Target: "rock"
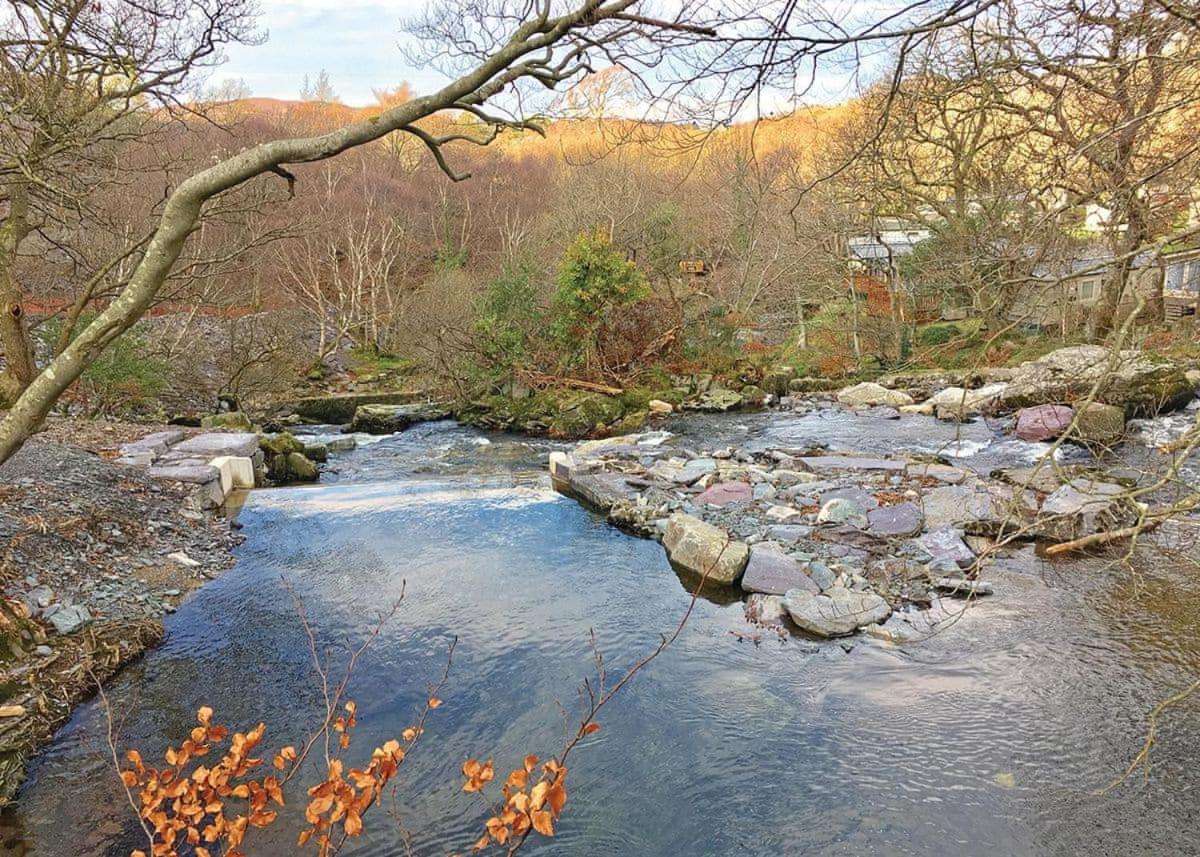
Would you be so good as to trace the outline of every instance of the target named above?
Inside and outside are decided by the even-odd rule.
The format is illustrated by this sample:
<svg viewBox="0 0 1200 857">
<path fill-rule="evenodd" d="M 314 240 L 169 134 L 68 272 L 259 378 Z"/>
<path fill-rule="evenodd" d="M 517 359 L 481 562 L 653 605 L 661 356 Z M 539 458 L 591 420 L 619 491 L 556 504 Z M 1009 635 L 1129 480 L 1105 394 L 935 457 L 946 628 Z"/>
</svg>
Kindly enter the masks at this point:
<svg viewBox="0 0 1200 857">
<path fill-rule="evenodd" d="M 740 407 L 743 403 L 743 397 L 739 393 L 723 388 L 713 388 L 702 393 L 697 397 L 683 404 L 686 409 L 705 412 L 726 412 Z"/>
<path fill-rule="evenodd" d="M 211 461 L 210 465 L 218 470 L 220 474 L 222 493 L 226 495 L 234 489 L 251 489 L 255 487 L 255 471 L 253 459 L 246 457 L 219 456 Z"/>
<path fill-rule="evenodd" d="M 849 635 L 867 625 L 883 622 L 892 611 L 885 600 L 875 593 L 850 590 L 840 586 L 834 586 L 819 594 L 814 594 L 810 591 L 797 589 L 789 592 L 784 596 L 784 606 L 795 624 L 804 631 L 825 638 Z"/>
<path fill-rule="evenodd" d="M 798 460 L 812 471 L 843 470 L 875 470 L 901 472 L 906 468 L 906 462 L 887 459 L 859 457 L 853 456 L 827 455 L 829 456 L 812 456 L 802 457 Z"/>
<path fill-rule="evenodd" d="M 881 507 L 867 512 L 867 531 L 873 535 L 883 538 L 906 537 L 921 531 L 923 519 L 920 509 L 912 503 L 902 503 L 895 505 Z"/>
<path fill-rule="evenodd" d="M 1061 405 L 1047 404 L 1024 408 L 1018 412 L 1015 427 L 1015 434 L 1019 439 L 1032 442 L 1042 442 L 1051 441 L 1062 435 L 1070 426 L 1074 418 L 1074 409 Z"/>
<path fill-rule="evenodd" d="M 906 468 L 907 475 L 916 478 L 930 478 L 948 484 L 961 484 L 965 479 L 967 475 L 962 469 L 937 463 L 914 462 L 909 463 Z"/>
<path fill-rule="evenodd" d="M 252 431 L 252 423 L 247 415 L 239 411 L 231 411 L 206 416 L 202 418 L 201 423 L 202 427 L 208 429 L 224 429 L 245 432 Z"/>
<path fill-rule="evenodd" d="M 178 564 L 187 568 L 195 568 L 200 566 L 201 564 L 183 552 L 175 552 L 167 555 L 167 558 Z"/>
<path fill-rule="evenodd" d="M 690 461 L 673 476 L 672 481 L 678 485 L 689 486 L 694 484 L 705 476 L 717 472 L 717 465 L 715 459 L 694 459 Z"/>
<path fill-rule="evenodd" d="M 696 498 L 697 504 L 721 507 L 734 503 L 750 502 L 753 498 L 753 489 L 749 483 L 736 481 L 717 483 L 706 490 Z"/>
<path fill-rule="evenodd" d="M 841 497 L 835 497 L 822 505 L 817 517 L 818 523 L 831 523 L 835 524 L 858 523 L 865 525 L 866 521 L 866 510 L 859 504 L 852 499 Z"/>
<path fill-rule="evenodd" d="M 178 443 L 170 451 L 172 456 L 200 458 L 206 461 L 222 455 L 238 457 L 254 457 L 259 447 L 259 436 L 253 433 L 241 432 L 212 432 L 194 436 Z"/>
<path fill-rule="evenodd" d="M 1017 409 L 1039 404 L 1068 402 L 1086 396 L 1097 385 L 1097 401 L 1121 407 L 1128 416 L 1149 416 L 1185 405 L 1196 393 L 1182 369 L 1174 364 L 1159 361 L 1139 351 L 1122 351 L 1118 353 L 1100 345 L 1078 345 L 1059 349 L 1039 359 L 1017 367 L 1000 401 L 1006 408 Z"/>
<path fill-rule="evenodd" d="M 819 505 L 823 506 L 833 499 L 843 499 L 852 501 L 865 511 L 869 511 L 878 507 L 879 503 L 875 497 L 863 489 L 855 487 L 847 487 L 827 491 L 820 494 Z"/>
<path fill-rule="evenodd" d="M 306 458 L 314 462 L 320 463 L 324 463 L 328 461 L 329 451 L 329 445 L 322 443 L 310 443 L 304 445 L 303 452 Z"/>
<path fill-rule="evenodd" d="M 294 412 L 305 419 L 320 423 L 331 424 L 344 424 L 351 421 L 358 407 L 369 404 L 386 404 L 390 405 L 407 404 L 427 398 L 426 391 L 398 391 L 396 392 L 356 393 L 306 397 L 287 404 L 286 409 Z"/>
<path fill-rule="evenodd" d="M 810 483 L 818 481 L 821 478 L 812 473 L 805 472 L 787 469 L 777 469 L 769 472 L 768 477 L 777 487 L 784 488 L 800 484 Z"/>
<path fill-rule="evenodd" d="M 788 556 L 777 547 L 769 544 L 760 544 L 751 547 L 748 561 L 741 582 L 742 588 L 747 591 L 775 595 L 783 595 L 792 589 L 804 589 L 817 594 L 821 589 L 805 572 L 805 566 Z"/>
<path fill-rule="evenodd" d="M 785 523 L 797 518 L 802 518 L 804 514 L 800 510 L 790 506 L 780 505 L 772 505 L 767 508 L 764 516 L 770 521 L 778 523 Z"/>
<path fill-rule="evenodd" d="M 560 451 L 552 451 L 549 456 L 549 470 L 552 481 L 569 483 L 573 476 L 577 471 L 577 466 L 572 454 Z"/>
<path fill-rule="evenodd" d="M 1200 369 L 1192 369 L 1185 372 L 1185 377 L 1188 383 L 1192 385 L 1193 390 L 1200 391 Z"/>
<path fill-rule="evenodd" d="M 648 403 L 648 407 L 652 416 L 666 416 L 672 414 L 674 409 L 670 403 L 656 399 L 651 399 Z"/>
<path fill-rule="evenodd" d="M 787 612 L 783 602 L 783 597 L 778 595 L 768 595 L 760 593 L 753 593 L 747 600 L 743 611 L 748 622 L 770 626 L 780 625 L 787 617 Z"/>
<path fill-rule="evenodd" d="M 789 391 L 789 384 L 796 376 L 796 368 L 787 366 L 777 366 L 771 368 L 762 375 L 761 386 L 763 390 L 778 397 L 784 397 Z"/>
<path fill-rule="evenodd" d="M 284 484 L 296 482 L 313 482 L 319 478 L 319 470 L 316 464 L 299 452 L 291 452 L 273 457 L 268 466 L 268 475 L 271 480 L 277 483 Z"/>
<path fill-rule="evenodd" d="M 912 415 L 930 416 L 935 414 L 935 405 L 928 402 L 922 402 L 909 405 L 900 406 L 897 410 L 899 415 L 903 416 Z"/>
<path fill-rule="evenodd" d="M 834 379 L 819 377 L 806 377 L 793 378 L 788 384 L 788 392 L 793 393 L 807 393 L 833 391 L 839 388 L 840 382 Z"/>
<path fill-rule="evenodd" d="M 945 388 L 927 399 L 923 404 L 932 409 L 939 419 L 960 421 L 980 415 L 993 409 L 1007 388 L 1003 382 L 984 386 L 973 390 L 955 386 Z"/>
<path fill-rule="evenodd" d="M 47 645 L 40 645 L 35 648 L 35 654 L 41 657 L 48 657 L 53 654 L 53 649 Z"/>
<path fill-rule="evenodd" d="M 68 635 L 88 625 L 93 620 L 87 606 L 77 605 L 75 606 L 64 606 L 46 616 L 57 633 L 61 635 Z"/>
<path fill-rule="evenodd" d="M 878 419 L 887 420 L 898 420 L 901 416 L 900 412 L 894 407 L 886 406 L 872 406 L 860 412 L 862 416 Z"/>
<path fill-rule="evenodd" d="M 992 595 L 995 591 L 993 586 L 990 582 L 968 580 L 963 578 L 945 577 L 933 581 L 934 588 L 943 593 L 958 598 L 980 597 Z"/>
<path fill-rule="evenodd" d="M 740 389 L 740 393 L 745 403 L 755 406 L 761 406 L 768 397 L 768 393 L 761 388 L 755 385 L 746 385 Z"/>
<path fill-rule="evenodd" d="M 624 476 L 614 473 L 586 473 L 575 469 L 568 480 L 553 480 L 554 487 L 562 493 L 574 497 L 593 509 L 607 515 L 616 502 L 623 500 L 636 500 L 638 494 L 627 482 Z"/>
<path fill-rule="evenodd" d="M 1030 522 L 1036 510 L 1036 498 L 1029 492 L 1002 485 L 991 485 L 979 488 L 957 485 L 948 485 L 935 488 L 922 495 L 921 503 L 927 527 L 932 530 L 947 527 L 959 528 L 974 533 L 991 534 L 1006 526 L 1011 530 Z"/>
<path fill-rule="evenodd" d="M 259 447 L 268 459 L 278 455 L 285 455 L 291 452 L 304 452 L 305 444 L 288 431 L 270 435 L 262 435 L 259 440 Z"/>
<path fill-rule="evenodd" d="M 1125 413 L 1122 407 L 1093 402 L 1080 410 L 1077 417 L 1075 428 L 1072 438 L 1086 444 L 1109 445 L 1119 440 L 1125 432 Z"/>
<path fill-rule="evenodd" d="M 836 584 L 837 576 L 825 563 L 819 560 L 813 560 L 805 564 L 805 569 L 806 573 L 817 585 L 822 590 L 828 589 Z"/>
<path fill-rule="evenodd" d="M 208 464 L 200 464 L 198 465 L 162 465 L 150 467 L 147 472 L 151 478 L 202 485 L 215 481 L 220 482 L 220 472 L 218 468 Z"/>
<path fill-rule="evenodd" d="M 1135 504 L 1126 498 L 1127 489 L 1120 485 L 1083 478 L 1078 478 L 1060 487 L 1043 502 L 1037 525 L 1039 533 L 1050 538 L 1065 541 L 1096 533 L 1128 526 L 1136 519 L 1137 511 Z"/>
<path fill-rule="evenodd" d="M 865 382 L 840 390 L 837 394 L 837 400 L 843 404 L 855 407 L 885 405 L 895 407 L 913 404 L 913 398 L 903 391 L 891 390 L 873 382 Z"/>
<path fill-rule="evenodd" d="M 796 524 L 783 524 L 769 527 L 767 531 L 767 537 L 771 540 L 793 544 L 811 535 L 813 530 L 811 526 Z"/>
<path fill-rule="evenodd" d="M 975 562 L 977 558 L 964 541 L 962 533 L 952 527 L 944 526 L 925 533 L 914 541 L 931 557 L 935 564 L 941 567 L 956 566 L 960 568 L 970 568 Z"/>
<path fill-rule="evenodd" d="M 334 438 L 328 441 L 326 445 L 327 449 L 331 452 L 345 452 L 354 450 L 357 446 L 357 440 L 354 436 L 346 435 L 345 436 Z"/>
<path fill-rule="evenodd" d="M 372 434 L 390 434 L 403 431 L 416 423 L 444 420 L 451 416 L 449 409 L 442 405 L 433 403 L 412 403 L 399 405 L 381 404 L 369 404 L 358 406 L 350 423 L 350 431 Z"/>
<path fill-rule="evenodd" d="M 749 558 L 749 547 L 742 542 L 732 540 L 725 531 L 689 515 L 677 513 L 670 517 L 663 542 L 672 563 L 681 569 L 698 576 L 707 575 L 707 580 L 718 584 L 733 585 L 741 578 Z"/>
</svg>

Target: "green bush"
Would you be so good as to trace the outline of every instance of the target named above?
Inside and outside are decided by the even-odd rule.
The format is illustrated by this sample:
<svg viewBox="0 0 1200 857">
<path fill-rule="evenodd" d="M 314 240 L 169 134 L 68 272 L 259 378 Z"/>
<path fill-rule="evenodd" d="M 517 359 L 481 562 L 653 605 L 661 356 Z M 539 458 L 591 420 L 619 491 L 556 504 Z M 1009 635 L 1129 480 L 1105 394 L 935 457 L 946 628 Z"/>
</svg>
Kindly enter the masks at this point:
<svg viewBox="0 0 1200 857">
<path fill-rule="evenodd" d="M 541 323 L 541 315 L 533 282 L 535 271 L 532 265 L 524 264 L 505 269 L 501 276 L 489 283 L 477 309 L 477 316 L 474 326 L 477 347 L 489 374 L 511 377 L 517 369 L 529 362 L 533 336 Z"/>
<path fill-rule="evenodd" d="M 937 346 L 942 345 L 962 336 L 962 330 L 955 324 L 933 324 L 919 331 L 918 336 L 918 343 L 923 346 Z"/>
<path fill-rule="evenodd" d="M 156 397 L 167 387 L 170 371 L 166 363 L 151 356 L 145 338 L 137 329 L 133 328 L 114 340 L 83 373 L 78 383 L 88 416 L 119 416 L 146 411 Z M 41 332 L 44 341 L 52 344 L 58 342 L 61 323 L 56 320 L 43 325 Z M 83 330 L 92 319 L 81 318 L 75 330 Z"/>
<path fill-rule="evenodd" d="M 642 300 L 650 294 L 645 277 L 634 263 L 615 247 L 603 233 L 580 234 L 567 249 L 558 273 L 552 306 L 554 314 L 552 329 L 554 336 L 564 350 L 568 366 L 582 363 L 590 369 L 596 357 L 601 338 L 613 312 Z"/>
</svg>

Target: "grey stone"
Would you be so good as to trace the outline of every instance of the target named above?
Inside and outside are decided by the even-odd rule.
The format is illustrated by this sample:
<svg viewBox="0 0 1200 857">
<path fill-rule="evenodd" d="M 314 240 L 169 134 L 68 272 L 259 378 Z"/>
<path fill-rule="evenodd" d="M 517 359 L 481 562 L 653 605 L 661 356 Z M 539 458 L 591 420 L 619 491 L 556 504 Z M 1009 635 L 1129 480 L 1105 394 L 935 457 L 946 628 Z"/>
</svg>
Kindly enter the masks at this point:
<svg viewBox="0 0 1200 857">
<path fill-rule="evenodd" d="M 783 597 L 778 595 L 768 595 L 760 593 L 754 593 L 748 597 L 744 609 L 746 619 L 753 623 L 771 626 L 779 625 L 786 619 L 788 615 L 783 603 Z"/>
<path fill-rule="evenodd" d="M 973 533 L 992 533 L 1006 525 L 1015 528 L 1031 521 L 1036 510 L 1036 499 L 1030 492 L 1018 490 L 1002 485 L 991 485 L 978 488 L 954 485 L 936 487 L 925 494 L 920 501 L 928 529 L 938 529 L 946 526 L 960 528 Z"/>
<path fill-rule="evenodd" d="M 826 638 L 848 635 L 865 626 L 884 621 L 892 610 L 885 600 L 875 593 L 850 590 L 839 586 L 834 586 L 817 595 L 807 590 L 793 590 L 784 595 L 784 605 L 793 621 L 801 629 L 815 635 Z"/>
<path fill-rule="evenodd" d="M 259 447 L 259 439 L 257 434 L 242 432 L 212 432 L 198 435 L 180 442 L 173 447 L 171 452 L 182 457 L 192 457 L 205 460 L 221 456 L 254 457 Z"/>
<path fill-rule="evenodd" d="M 961 532 L 951 527 L 943 526 L 925 533 L 914 541 L 935 560 L 962 568 L 968 568 L 975 563 L 976 557 L 964 541 Z"/>
<path fill-rule="evenodd" d="M 822 591 L 835 585 L 837 576 L 832 569 L 822 561 L 818 560 L 814 560 L 807 563 L 805 569 L 807 574 L 817 585 Z"/>
<path fill-rule="evenodd" d="M 450 410 L 443 405 L 432 403 L 413 403 L 409 404 L 361 404 L 355 411 L 350 424 L 350 431 L 374 434 L 390 434 L 403 431 L 416 423 L 435 421 L 446 419 L 450 416 Z"/>
<path fill-rule="evenodd" d="M 816 583 L 806 574 L 803 565 L 781 551 L 778 547 L 767 544 L 751 546 L 749 559 L 741 581 L 742 588 L 747 591 L 776 595 L 783 595 L 791 589 L 807 589 L 814 593 L 821 591 Z"/>
<path fill-rule="evenodd" d="M 990 582 L 969 580 L 963 578 L 943 577 L 933 581 L 934 588 L 943 593 L 955 597 L 964 598 L 988 596 L 994 594 L 994 587 Z"/>
<path fill-rule="evenodd" d="M 811 535 L 814 529 L 810 526 L 796 524 L 786 524 L 768 527 L 767 534 L 770 539 L 780 542 L 794 543 Z"/>
<path fill-rule="evenodd" d="M 886 459 L 849 456 L 829 455 L 804 457 L 799 460 L 810 469 L 815 471 L 836 470 L 894 471 L 899 472 L 905 470 L 906 462 Z"/>
<path fill-rule="evenodd" d="M 206 464 L 191 465 L 183 464 L 170 464 L 149 467 L 148 474 L 153 478 L 202 485 L 206 484 L 215 480 L 219 483 L 220 473 L 217 468 Z"/>
<path fill-rule="evenodd" d="M 831 499 L 822 505 L 817 517 L 818 523 L 827 523 L 842 524 L 858 522 L 865 524 L 866 518 L 866 510 L 860 505 L 851 499 L 838 497 Z"/>
<path fill-rule="evenodd" d="M 872 510 L 879 506 L 878 500 L 872 495 L 863 489 L 855 487 L 846 487 L 820 493 L 819 502 L 822 506 L 834 499 L 841 499 L 850 500 L 864 510 Z"/>
<path fill-rule="evenodd" d="M 923 518 L 920 509 L 910 502 L 873 509 L 867 513 L 868 531 L 873 535 L 889 538 L 911 536 L 921 530 Z"/>
<path fill-rule="evenodd" d="M 1133 503 L 1126 498 L 1127 490 L 1123 486 L 1082 478 L 1078 478 L 1059 488 L 1044 501 L 1037 524 L 1040 533 L 1054 539 L 1069 540 L 1107 530 L 1128 526 L 1134 521 L 1137 511 Z"/>
<path fill-rule="evenodd" d="M 1098 401 L 1120 407 L 1130 416 L 1148 416 L 1186 404 L 1196 393 L 1181 367 L 1151 357 L 1140 351 L 1123 351 L 1116 353 L 1101 345 L 1078 345 L 1062 348 L 1016 368 L 1001 399 L 1003 406 L 1014 409 L 1040 404 L 1070 401 L 1088 395 L 1096 387 Z"/>
<path fill-rule="evenodd" d="M 70 634 L 84 627 L 93 620 L 87 606 L 77 605 L 63 607 L 48 615 L 48 619 L 58 634 L 63 635 Z"/>
</svg>

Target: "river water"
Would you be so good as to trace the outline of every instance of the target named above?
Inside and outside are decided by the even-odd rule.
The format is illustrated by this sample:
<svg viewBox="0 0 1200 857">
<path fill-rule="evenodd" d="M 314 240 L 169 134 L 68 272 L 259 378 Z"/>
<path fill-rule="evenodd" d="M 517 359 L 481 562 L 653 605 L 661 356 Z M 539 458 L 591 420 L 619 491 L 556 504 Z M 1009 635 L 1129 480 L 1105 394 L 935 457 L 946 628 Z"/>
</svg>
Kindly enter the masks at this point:
<svg viewBox="0 0 1200 857">
<path fill-rule="evenodd" d="M 933 640 L 901 649 L 862 639 L 848 653 L 840 643 L 737 639 L 747 628 L 740 603 L 702 600 L 675 646 L 637 677 L 602 716 L 603 729 L 572 757 L 567 808 L 555 839 L 531 844 L 531 855 L 1167 855 L 1200 853 L 1200 705 L 1190 701 L 1170 711 L 1161 724 L 1150 771 L 1098 796 L 1140 748 L 1152 707 L 1200 675 L 1200 575 L 1184 561 L 1150 561 L 1138 577 L 1096 561 L 1042 562 L 1029 548 L 988 570 L 998 591 Z M 357 761 L 408 725 L 458 638 L 444 705 L 431 715 L 423 744 L 398 777 L 397 813 L 416 855 L 444 855 L 470 847 L 488 813 L 479 797 L 462 793 L 459 767 L 467 757 L 493 758 L 505 772 L 529 752 L 549 756 L 562 745 L 561 705 L 575 711 L 580 680 L 592 675 L 591 628 L 613 675 L 648 651 L 677 623 L 690 597 L 657 544 L 628 537 L 550 489 L 543 470 L 550 443 L 477 432 L 440 422 L 336 456 L 330 478 L 315 487 L 254 491 L 239 517 L 247 537 L 235 569 L 190 596 L 168 620 L 168 640 L 112 683 L 108 692 L 122 748 L 136 746 L 150 757 L 183 737 L 202 703 L 216 708 L 218 722 L 244 727 L 265 720 L 268 746 L 299 742 L 322 706 L 304 632 L 286 584 L 303 601 L 323 650 L 362 640 L 373 616 L 405 592 L 401 608 L 359 663 L 349 688 L 360 709 L 351 759 Z M 97 702 L 82 707 L 36 762 L 6 829 L 5 854 L 122 856 L 142 843 L 109 757 L 105 711 Z M 821 441 L 841 449 L 948 451 L 979 470 L 1031 460 L 1040 449 L 1005 440 L 981 423 L 957 430 L 921 417 L 891 422 L 834 413 L 693 419 L 677 427 L 706 444 L 783 445 Z M 405 854 L 396 818 L 376 810 L 346 855 Z M 251 855 L 291 854 L 298 822 L 292 805 L 278 824 L 247 839 Z M 1196 555 L 1186 531 L 1174 546 Z"/>
</svg>

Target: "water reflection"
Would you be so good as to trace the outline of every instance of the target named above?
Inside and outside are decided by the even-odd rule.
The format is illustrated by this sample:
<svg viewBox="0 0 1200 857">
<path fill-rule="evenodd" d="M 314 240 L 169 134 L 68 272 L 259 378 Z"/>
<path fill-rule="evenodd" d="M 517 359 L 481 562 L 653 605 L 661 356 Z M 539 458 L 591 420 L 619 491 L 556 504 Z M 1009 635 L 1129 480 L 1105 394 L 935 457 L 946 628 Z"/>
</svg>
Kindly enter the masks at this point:
<svg viewBox="0 0 1200 857">
<path fill-rule="evenodd" d="M 1090 562 L 1047 564 L 1027 549 L 989 569 L 998 591 L 946 632 L 919 646 L 894 648 L 863 640 L 848 653 L 836 642 L 811 649 L 793 642 L 739 643 L 731 631 L 747 631 L 739 600 L 702 601 L 675 647 L 621 694 L 571 768 L 571 798 L 559 837 L 528 852 L 560 855 L 1179 854 L 1195 851 L 1196 704 L 1183 705 L 1164 726 L 1153 773 L 1101 799 L 1092 795 L 1137 752 L 1150 706 L 1192 679 L 1200 663 L 1196 620 L 1200 585 L 1167 561 L 1149 565 L 1137 593 L 1123 569 Z M 157 749 L 184 734 L 198 705 L 213 704 L 224 723 L 266 722 L 274 744 L 294 741 L 320 708 L 305 637 L 281 577 L 302 597 L 326 647 L 339 647 L 405 591 L 401 613 L 367 654 L 351 686 L 362 724 L 352 752 L 364 754 L 410 723 L 453 638 L 460 640 L 445 704 L 430 721 L 426 747 L 409 761 L 401 778 L 403 820 L 418 855 L 445 855 L 475 840 L 485 807 L 460 791 L 459 765 L 469 756 L 494 757 L 501 771 L 529 752 L 552 753 L 561 743 L 559 703 L 573 705 L 576 684 L 592 670 L 588 631 L 594 628 L 611 670 L 632 662 L 675 625 L 688 595 L 656 544 L 627 537 L 545 488 L 541 468 L 547 445 L 494 436 L 483 446 L 470 431 L 445 426 L 387 440 L 341 457 L 342 483 L 252 494 L 241 516 L 248 537 L 235 570 L 190 597 L 170 621 L 168 642 L 125 672 L 109 691 L 121 721 L 121 745 Z M 139 843 L 108 759 L 102 711 L 86 705 L 34 766 L 6 838 L 10 854 L 124 855 Z M 346 855 L 391 855 L 401 850 L 393 822 L 378 813 Z M 254 854 L 288 854 L 299 822 L 293 805 L 276 828 L 256 837 Z M 763 444 L 798 428 L 746 427 Z"/>
</svg>

